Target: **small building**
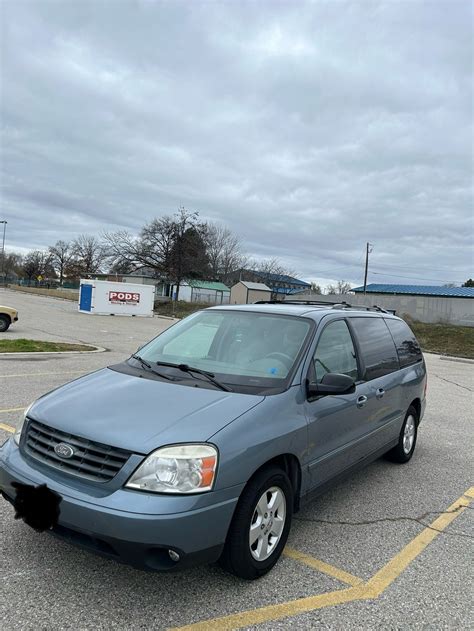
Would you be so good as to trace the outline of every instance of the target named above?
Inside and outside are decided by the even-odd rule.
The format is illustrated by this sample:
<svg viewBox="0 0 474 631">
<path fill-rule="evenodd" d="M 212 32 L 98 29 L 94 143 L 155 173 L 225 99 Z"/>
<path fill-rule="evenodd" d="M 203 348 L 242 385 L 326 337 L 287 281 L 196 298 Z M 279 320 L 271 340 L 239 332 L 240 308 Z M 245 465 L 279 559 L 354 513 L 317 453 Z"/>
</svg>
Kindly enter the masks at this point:
<svg viewBox="0 0 474 631">
<path fill-rule="evenodd" d="M 178 299 L 183 301 L 204 303 L 216 305 L 223 304 L 229 304 L 231 289 L 224 284 L 220 282 L 213 281 L 193 280 L 184 281 L 180 284 Z M 176 292 L 176 285 L 171 285 L 171 287 L 169 295 L 174 296 Z"/>
<path fill-rule="evenodd" d="M 155 277 L 152 276 L 128 274 L 129 275 L 123 275 L 121 279 L 123 282 L 139 284 L 157 286 L 161 281 Z"/>
<path fill-rule="evenodd" d="M 427 323 L 447 323 L 457 325 L 474 326 L 474 287 L 452 287 L 420 285 L 383 284 L 373 283 L 367 285 L 365 295 L 363 286 L 352 289 L 357 297 L 353 302 L 376 304 L 387 309 L 396 310 L 397 315 L 408 315 L 414 319 Z"/>
<path fill-rule="evenodd" d="M 133 280 L 129 281 L 125 281 L 122 274 L 110 273 L 96 273 L 87 275 L 87 278 L 93 280 L 105 281 L 116 282 L 134 282 Z"/>
<path fill-rule="evenodd" d="M 124 274 L 122 278 L 123 282 L 127 282 L 146 285 L 150 285 L 155 287 L 155 302 L 167 302 L 171 301 L 171 285 L 166 277 L 155 269 L 148 266 L 142 266 L 127 274 Z"/>
<path fill-rule="evenodd" d="M 272 290 L 272 299 L 284 300 L 285 295 L 292 295 L 309 291 L 311 287 L 310 283 L 293 277 L 288 275 L 263 272 L 256 270 L 242 268 L 232 272 L 228 278 L 228 282 L 235 283 L 239 281 L 259 283 L 263 283 Z"/>
<path fill-rule="evenodd" d="M 230 297 L 230 304 L 247 304 L 254 303 L 261 300 L 271 300 L 272 296 L 272 289 L 263 283 L 244 281 L 240 281 L 231 288 Z"/>
</svg>

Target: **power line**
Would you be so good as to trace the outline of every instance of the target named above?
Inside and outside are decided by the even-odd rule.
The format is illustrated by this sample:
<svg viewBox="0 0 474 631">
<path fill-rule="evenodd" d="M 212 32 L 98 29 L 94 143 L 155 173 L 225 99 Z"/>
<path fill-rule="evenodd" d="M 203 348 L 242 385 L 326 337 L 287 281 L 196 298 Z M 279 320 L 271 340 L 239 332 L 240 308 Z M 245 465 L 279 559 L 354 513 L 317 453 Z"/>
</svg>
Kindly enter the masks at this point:
<svg viewBox="0 0 474 631">
<path fill-rule="evenodd" d="M 330 269 L 332 270 L 322 270 L 318 269 L 318 274 L 330 274 L 355 268 L 359 268 L 359 264 L 363 263 L 363 259 L 365 255 L 363 255 L 357 263 L 348 263 L 345 267 Z M 394 269 L 412 269 L 416 266 L 418 269 L 419 265 L 415 264 L 408 266 L 400 266 L 400 267 L 379 263 L 374 263 L 378 268 L 383 267 L 390 267 Z M 466 270 L 438 269 L 430 268 L 430 271 L 448 271 L 453 273 L 462 274 L 466 273 L 468 275 L 470 274 Z M 463 282 L 462 280 L 457 282 Z"/>
<path fill-rule="evenodd" d="M 326 274 L 333 274 L 342 270 L 346 271 L 348 268 L 353 267 L 358 267 L 355 265 L 348 265 L 348 266 L 331 270 L 321 270 L 317 269 L 317 272 L 319 276 Z"/>
<path fill-rule="evenodd" d="M 358 264 L 354 263 L 347 264 L 345 267 L 330 269 L 332 270 L 321 270 L 316 268 L 316 272 L 318 276 L 324 276 L 329 277 L 342 271 L 347 276 L 351 276 L 355 275 L 349 270 L 358 268 L 364 257 L 362 257 Z M 430 278 L 408 276 L 396 274 L 392 274 L 383 272 L 370 271 L 370 274 L 386 276 L 393 278 L 398 278 L 439 282 L 455 282 L 461 284 L 465 281 L 463 280 L 455 280 L 451 279 L 447 280 Z M 448 270 L 457 273 L 463 273 L 463 271 L 457 270 Z M 385 264 L 378 263 L 376 267 L 385 266 Z M 411 266 L 407 266 L 407 269 L 413 269 L 413 265 Z M 405 269 L 404 267 L 400 266 L 400 269 Z M 438 271 L 433 269 L 432 269 L 432 271 Z M 390 266 L 396 268 L 396 266 Z"/>
<path fill-rule="evenodd" d="M 388 267 L 396 269 L 413 269 L 414 265 L 406 266 L 397 266 L 389 264 L 377 262 L 377 266 L 382 267 Z M 450 268 L 433 268 L 429 266 L 430 271 L 441 271 L 441 272 L 445 271 L 462 274 L 466 273 L 466 270 L 454 270 Z M 420 265 L 416 263 L 416 267 L 420 267 Z"/>
<path fill-rule="evenodd" d="M 384 272 L 378 272 L 372 271 L 371 274 L 373 274 L 392 277 L 399 278 L 403 278 L 419 280 L 431 281 L 438 282 L 451 282 L 462 283 L 463 281 L 456 280 L 450 279 L 449 280 L 443 279 L 424 278 L 408 276 L 397 275 L 382 273 Z"/>
</svg>

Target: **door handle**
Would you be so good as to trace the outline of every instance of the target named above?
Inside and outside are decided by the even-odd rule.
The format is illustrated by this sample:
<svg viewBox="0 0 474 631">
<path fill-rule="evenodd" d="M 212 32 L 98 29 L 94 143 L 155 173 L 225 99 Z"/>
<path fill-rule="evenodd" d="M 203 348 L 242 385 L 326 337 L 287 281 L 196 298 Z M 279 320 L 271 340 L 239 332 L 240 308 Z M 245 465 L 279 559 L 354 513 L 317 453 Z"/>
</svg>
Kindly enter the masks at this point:
<svg viewBox="0 0 474 631">
<path fill-rule="evenodd" d="M 363 395 L 362 395 L 358 397 L 357 402 L 357 407 L 361 408 L 362 407 L 364 406 L 368 399 L 367 396 Z"/>
<path fill-rule="evenodd" d="M 377 399 L 381 399 L 384 395 L 385 394 L 385 390 L 382 388 L 378 388 L 376 391 L 376 397 Z"/>
</svg>

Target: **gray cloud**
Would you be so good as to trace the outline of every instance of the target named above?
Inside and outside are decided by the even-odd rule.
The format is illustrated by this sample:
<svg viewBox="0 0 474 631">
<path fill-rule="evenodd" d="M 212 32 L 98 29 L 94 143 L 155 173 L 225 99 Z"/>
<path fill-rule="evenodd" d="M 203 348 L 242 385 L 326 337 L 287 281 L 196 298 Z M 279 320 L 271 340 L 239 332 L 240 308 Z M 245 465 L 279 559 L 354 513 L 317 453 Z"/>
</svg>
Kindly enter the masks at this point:
<svg viewBox="0 0 474 631">
<path fill-rule="evenodd" d="M 136 231 L 144 222 L 182 206 L 199 211 L 203 218 L 221 221 L 242 236 L 248 253 L 255 256 L 279 256 L 305 278 L 342 278 L 361 283 L 364 242 L 374 242 L 371 282 L 410 282 L 405 276 L 442 282 L 472 277 L 472 53 L 472 4 L 459 1 L 413 2 L 251 2 L 205 3 L 136 1 L 67 3 L 3 1 L 2 95 L 2 213 L 8 221 L 8 247 L 44 247 L 59 238 L 72 238 L 80 233 L 125 228 Z"/>
</svg>

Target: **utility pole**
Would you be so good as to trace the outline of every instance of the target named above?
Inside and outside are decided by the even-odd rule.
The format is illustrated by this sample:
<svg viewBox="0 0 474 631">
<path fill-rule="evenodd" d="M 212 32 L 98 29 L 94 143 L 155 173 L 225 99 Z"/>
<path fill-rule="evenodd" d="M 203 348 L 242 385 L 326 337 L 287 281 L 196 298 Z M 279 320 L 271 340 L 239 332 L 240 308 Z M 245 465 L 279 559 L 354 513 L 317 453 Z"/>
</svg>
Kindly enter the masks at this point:
<svg viewBox="0 0 474 631">
<path fill-rule="evenodd" d="M 366 255 L 365 264 L 364 285 L 364 296 L 366 293 L 367 282 L 368 272 L 368 268 L 369 254 L 372 252 L 373 248 L 372 243 L 371 245 L 368 241 L 366 244 Z"/>
<path fill-rule="evenodd" d="M 3 219 L 0 223 L 0 224 L 3 223 L 3 231 L 2 252 L 2 257 L 1 272 L 1 276 L 4 283 L 4 287 L 6 287 L 4 272 L 5 249 L 5 237 L 7 221 Z"/>
</svg>

